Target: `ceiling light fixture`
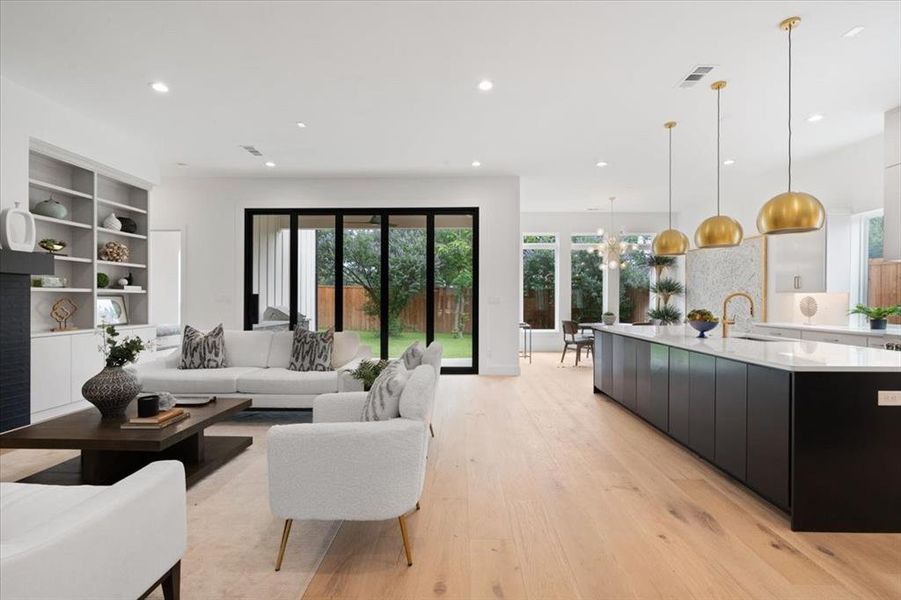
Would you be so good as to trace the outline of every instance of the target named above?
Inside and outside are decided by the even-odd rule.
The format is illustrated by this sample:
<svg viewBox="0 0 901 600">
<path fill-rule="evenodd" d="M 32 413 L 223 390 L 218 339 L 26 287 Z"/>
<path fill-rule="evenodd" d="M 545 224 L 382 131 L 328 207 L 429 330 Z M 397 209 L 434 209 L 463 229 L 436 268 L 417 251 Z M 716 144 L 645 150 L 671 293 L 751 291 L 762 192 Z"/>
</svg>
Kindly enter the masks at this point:
<svg viewBox="0 0 901 600">
<path fill-rule="evenodd" d="M 842 37 L 847 38 L 851 38 L 855 37 L 862 32 L 865 28 L 862 26 L 855 26 L 843 34 L 842 33 Z"/>
<path fill-rule="evenodd" d="M 817 114 L 812 114 L 808 117 L 806 118 L 807 122 L 812 123 L 818 122 L 824 119 L 824 115 L 823 114 L 815 113 Z"/>
<path fill-rule="evenodd" d="M 598 161 L 596 164 L 596 166 L 602 168 L 608 166 L 608 163 L 604 161 Z"/>
<path fill-rule="evenodd" d="M 272 161 L 267 161 L 264 163 L 266 167 L 272 168 L 276 166 L 276 163 Z"/>
<path fill-rule="evenodd" d="M 472 167 L 477 168 L 481 166 L 481 165 L 480 161 L 473 161 L 471 164 Z"/>
<path fill-rule="evenodd" d="M 596 249 L 597 254 L 602 255 L 602 262 L 600 266 L 601 270 L 615 270 L 622 266 L 624 262 L 622 255 L 630 249 L 635 249 L 635 244 L 629 244 L 624 241 L 625 233 L 621 230 L 619 236 L 614 234 L 614 213 L 613 202 L 616 197 L 610 197 L 609 230 L 610 234 L 604 235 L 604 229 L 598 229 L 598 235 L 603 237 Z"/>
<path fill-rule="evenodd" d="M 296 122 L 297 127 L 303 129 L 303 128 L 307 128 L 307 125 L 303 122 L 300 121 Z"/>
<path fill-rule="evenodd" d="M 758 230 L 763 234 L 781 234 L 807 232 L 821 229 L 825 223 L 825 209 L 819 200 L 811 194 L 791 191 L 792 179 L 791 164 L 791 140 L 792 136 L 791 121 L 792 65 L 792 32 L 802 20 L 798 17 L 792 17 L 780 22 L 780 28 L 788 32 L 788 190 L 769 199 L 760 210 L 757 219 Z"/>
<path fill-rule="evenodd" d="M 704 220 L 697 229 L 695 233 L 695 242 L 698 248 L 713 248 L 739 246 L 743 238 L 743 231 L 741 225 L 734 219 L 725 215 L 721 215 L 720 209 L 721 201 L 721 187 L 720 130 L 721 118 L 720 101 L 721 91 L 726 85 L 726 81 L 716 81 L 710 87 L 717 92 L 717 124 L 716 129 L 717 149 L 716 153 L 717 175 L 717 188 L 716 192 L 717 214 Z"/>
<path fill-rule="evenodd" d="M 484 79 L 479 82 L 477 87 L 481 91 L 485 92 L 493 90 L 494 85 L 492 81 Z"/>
<path fill-rule="evenodd" d="M 736 161 L 733 159 L 727 159 L 723 161 L 723 165 L 728 166 L 734 165 Z"/>
<path fill-rule="evenodd" d="M 652 245 L 652 251 L 655 255 L 666 256 L 673 256 L 684 255 L 689 247 L 689 241 L 686 235 L 679 230 L 673 229 L 672 224 L 672 130 L 678 124 L 672 120 L 664 124 L 668 132 L 669 159 L 668 166 L 669 190 L 668 196 L 669 200 L 669 227 L 655 236 Z"/>
<path fill-rule="evenodd" d="M 148 84 L 153 90 L 159 93 L 165 93 L 169 92 L 169 88 L 167 84 L 163 82 L 159 81 L 155 81 Z"/>
</svg>

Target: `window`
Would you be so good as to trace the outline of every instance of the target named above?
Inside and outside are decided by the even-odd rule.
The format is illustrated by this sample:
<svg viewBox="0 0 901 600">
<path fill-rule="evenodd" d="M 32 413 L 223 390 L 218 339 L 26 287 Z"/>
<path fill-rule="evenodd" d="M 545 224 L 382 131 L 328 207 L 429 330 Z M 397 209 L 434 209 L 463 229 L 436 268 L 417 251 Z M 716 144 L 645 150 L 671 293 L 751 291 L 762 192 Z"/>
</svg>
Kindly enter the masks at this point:
<svg viewBox="0 0 901 600">
<path fill-rule="evenodd" d="M 647 312 L 650 307 L 649 276 L 648 259 L 651 255 L 650 243 L 653 235 L 627 234 L 622 236 L 622 241 L 629 245 L 627 249 L 622 255 L 622 265 L 620 275 L 620 294 L 619 317 L 620 321 L 626 323 L 642 322 L 647 320 Z"/>
<path fill-rule="evenodd" d="M 884 216 L 880 214 L 869 217 L 866 221 L 868 259 L 878 259 L 883 258 L 884 226 Z"/>
<path fill-rule="evenodd" d="M 882 286 L 884 265 L 883 258 L 884 228 L 884 217 L 882 209 L 853 215 L 851 232 L 853 253 L 851 263 L 851 287 L 850 302 L 851 306 L 859 303 L 873 305 L 894 304 L 891 295 L 885 296 L 886 286 Z"/>
<path fill-rule="evenodd" d="M 603 296 L 604 284 L 602 264 L 602 256 L 596 251 L 602 237 L 594 234 L 572 235 L 571 260 L 571 320 L 578 322 L 597 322 L 601 321 L 603 310 Z"/>
<path fill-rule="evenodd" d="M 522 320 L 537 330 L 556 330 L 557 316 L 557 240 L 556 234 L 527 234 L 523 236 L 522 253 Z"/>
</svg>

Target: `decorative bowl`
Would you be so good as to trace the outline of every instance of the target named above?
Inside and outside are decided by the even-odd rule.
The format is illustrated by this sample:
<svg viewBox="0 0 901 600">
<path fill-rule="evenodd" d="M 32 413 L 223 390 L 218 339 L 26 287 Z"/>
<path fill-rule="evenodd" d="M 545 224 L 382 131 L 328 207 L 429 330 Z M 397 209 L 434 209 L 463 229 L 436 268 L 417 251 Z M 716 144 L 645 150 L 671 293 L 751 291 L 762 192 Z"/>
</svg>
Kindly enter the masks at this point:
<svg viewBox="0 0 901 600">
<path fill-rule="evenodd" d="M 66 242 L 48 238 L 40 241 L 38 245 L 43 249 L 51 253 L 59 252 L 65 248 L 66 248 L 67 244 Z"/>
<path fill-rule="evenodd" d="M 717 327 L 718 321 L 690 320 L 689 323 L 692 327 L 699 332 L 698 338 L 707 338 L 706 332 L 711 330 Z"/>
</svg>

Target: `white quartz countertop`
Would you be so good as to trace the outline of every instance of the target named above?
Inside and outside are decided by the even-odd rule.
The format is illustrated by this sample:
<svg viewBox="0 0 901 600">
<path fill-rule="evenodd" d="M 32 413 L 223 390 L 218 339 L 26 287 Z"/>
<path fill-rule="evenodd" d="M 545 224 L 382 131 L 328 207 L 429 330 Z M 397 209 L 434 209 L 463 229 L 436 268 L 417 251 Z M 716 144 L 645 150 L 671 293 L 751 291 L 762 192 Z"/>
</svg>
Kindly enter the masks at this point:
<svg viewBox="0 0 901 600">
<path fill-rule="evenodd" d="M 901 336 L 901 325 L 888 324 L 886 330 L 873 330 L 867 325 L 854 324 L 844 325 L 825 325 L 790 323 L 777 323 L 767 322 L 765 323 L 753 322 L 754 327 L 792 329 L 802 331 L 806 330 L 830 333 L 838 333 L 867 336 L 872 337 L 895 336 Z"/>
<path fill-rule="evenodd" d="M 894 372 L 901 378 L 901 352 L 873 348 L 800 340 L 759 341 L 733 337 L 725 338 L 719 337 L 697 338 L 697 332 L 688 325 L 662 326 L 636 326 L 619 324 L 610 326 L 596 326 L 594 330 L 615 333 L 683 349 L 747 363 L 796 372 L 825 371 Z"/>
</svg>

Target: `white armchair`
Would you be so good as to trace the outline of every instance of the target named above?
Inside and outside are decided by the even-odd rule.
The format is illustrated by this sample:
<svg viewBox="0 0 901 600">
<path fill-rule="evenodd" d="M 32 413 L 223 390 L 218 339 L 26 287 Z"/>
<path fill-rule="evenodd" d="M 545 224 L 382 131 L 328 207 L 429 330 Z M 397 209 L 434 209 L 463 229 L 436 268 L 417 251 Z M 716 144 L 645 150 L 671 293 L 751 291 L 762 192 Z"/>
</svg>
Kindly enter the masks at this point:
<svg viewBox="0 0 901 600">
<path fill-rule="evenodd" d="M 177 600 L 179 593 L 180 562 L 186 548 L 186 507 L 184 467 L 179 461 L 158 461 L 111 486 L 68 486 L 10 483 L 0 485 L 0 597 L 11 600 L 63 599 L 106 600 L 143 597 L 160 583 L 166 600 Z"/>
<path fill-rule="evenodd" d="M 361 422 L 366 392 L 350 392 L 320 395 L 314 402 L 313 423 L 272 427 L 268 434 L 270 506 L 274 515 L 286 520 L 275 568 L 280 570 L 293 520 L 382 520 L 398 517 L 408 563 L 412 566 L 412 556 L 404 516 L 417 506 L 424 484 L 428 439 L 426 415 L 435 384 L 434 368 L 424 365 L 414 370 L 401 395 L 398 418 L 383 421 Z"/>
</svg>

